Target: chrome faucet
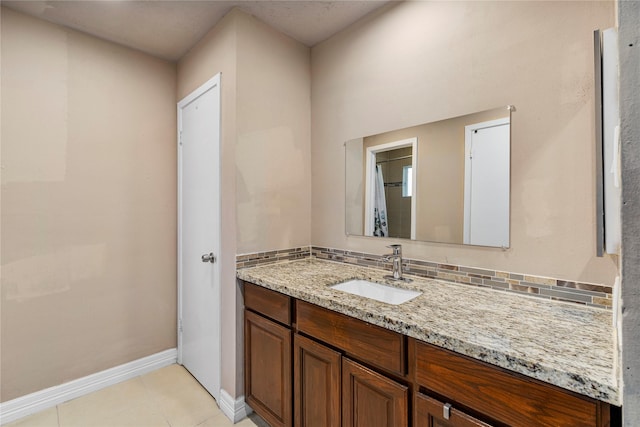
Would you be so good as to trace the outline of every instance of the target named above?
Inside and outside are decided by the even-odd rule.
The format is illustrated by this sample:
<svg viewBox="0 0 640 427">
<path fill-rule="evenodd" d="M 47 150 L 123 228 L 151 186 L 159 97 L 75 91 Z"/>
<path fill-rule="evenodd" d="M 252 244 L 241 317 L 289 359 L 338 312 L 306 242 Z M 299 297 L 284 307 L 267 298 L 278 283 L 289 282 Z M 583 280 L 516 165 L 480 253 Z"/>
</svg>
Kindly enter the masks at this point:
<svg viewBox="0 0 640 427">
<path fill-rule="evenodd" d="M 392 260 L 392 275 L 387 275 L 383 277 L 396 280 L 402 280 L 408 282 L 412 280 L 404 277 L 403 278 L 402 256 L 402 246 L 399 244 L 388 245 L 387 247 L 393 250 L 392 254 L 383 255 L 383 260 L 388 262 Z"/>
</svg>

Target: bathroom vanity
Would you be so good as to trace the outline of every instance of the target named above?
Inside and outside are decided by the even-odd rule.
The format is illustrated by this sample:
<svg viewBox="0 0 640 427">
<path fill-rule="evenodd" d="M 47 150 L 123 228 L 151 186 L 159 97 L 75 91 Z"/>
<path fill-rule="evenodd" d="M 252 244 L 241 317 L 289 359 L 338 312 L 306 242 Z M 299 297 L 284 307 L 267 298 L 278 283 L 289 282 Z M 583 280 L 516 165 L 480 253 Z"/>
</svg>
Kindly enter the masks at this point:
<svg viewBox="0 0 640 427">
<path fill-rule="evenodd" d="M 615 380 L 613 332 L 610 311 L 507 294 L 458 284 L 419 278 L 410 284 L 393 284 L 404 288 L 421 291 L 421 295 L 403 304 L 392 305 L 333 289 L 331 285 L 353 279 L 384 283 L 386 271 L 312 259 L 239 270 L 237 275 L 244 283 L 245 311 L 245 397 L 248 404 L 273 426 L 351 426 L 355 427 L 490 426 L 609 426 L 611 404 L 619 405 L 618 387 Z"/>
</svg>

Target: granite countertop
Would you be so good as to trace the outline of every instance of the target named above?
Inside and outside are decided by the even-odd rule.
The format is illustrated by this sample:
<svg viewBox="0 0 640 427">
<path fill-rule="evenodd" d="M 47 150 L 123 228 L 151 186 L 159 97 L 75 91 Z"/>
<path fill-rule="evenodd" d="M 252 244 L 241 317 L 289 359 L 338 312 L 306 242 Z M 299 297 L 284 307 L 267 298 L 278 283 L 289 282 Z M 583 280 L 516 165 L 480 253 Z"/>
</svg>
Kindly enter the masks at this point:
<svg viewBox="0 0 640 427">
<path fill-rule="evenodd" d="M 444 281 L 411 276 L 413 283 L 400 283 L 383 279 L 389 271 L 309 258 L 304 260 L 240 269 L 237 273 L 238 278 L 418 339 L 561 387 L 615 405 L 621 405 L 615 371 L 614 330 L 611 311 L 602 309 L 523 296 Z M 356 278 L 422 291 L 423 295 L 400 305 L 392 305 L 332 289 L 328 286 Z"/>
</svg>

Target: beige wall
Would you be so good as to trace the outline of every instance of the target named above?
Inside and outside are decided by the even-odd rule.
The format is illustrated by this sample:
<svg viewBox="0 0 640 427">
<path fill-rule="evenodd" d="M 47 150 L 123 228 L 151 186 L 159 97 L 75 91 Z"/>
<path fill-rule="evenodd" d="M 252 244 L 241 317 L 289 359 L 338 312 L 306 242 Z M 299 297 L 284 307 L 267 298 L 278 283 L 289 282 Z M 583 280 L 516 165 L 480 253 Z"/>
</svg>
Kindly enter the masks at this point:
<svg viewBox="0 0 640 427">
<path fill-rule="evenodd" d="M 1 400 L 5 401 L 149 355 L 176 346 L 176 264 L 175 67 L 170 63 L 7 10 L 2 9 L 2 103 L 2 208 L 1 213 L 2 279 L 1 305 L 2 311 Z"/>
<path fill-rule="evenodd" d="M 221 157 L 220 161 L 221 193 L 222 252 L 218 257 L 221 275 L 221 387 L 232 396 L 236 396 L 237 382 L 237 369 L 241 366 L 238 362 L 239 355 L 236 349 L 238 327 L 236 314 L 237 306 L 241 300 L 236 284 L 235 272 L 236 236 L 235 155 L 236 125 L 236 98 L 237 12 L 233 11 L 226 16 L 186 55 L 177 64 L 177 100 L 182 99 L 216 74 L 221 72 Z"/>
<path fill-rule="evenodd" d="M 238 20 L 237 107 L 238 136 L 236 150 L 237 184 L 237 241 L 239 254 L 310 245 L 311 200 L 310 145 L 310 49 L 274 30 L 252 16 L 242 14 L 242 19 Z"/>
<path fill-rule="evenodd" d="M 570 279 L 612 284 L 617 271 L 615 258 L 595 258 L 593 55 L 593 29 L 614 26 L 614 2 L 539 2 L 404 2 L 382 10 L 312 49 L 312 244 L 385 254 L 387 241 L 370 238 L 346 237 L 344 233 L 344 171 L 343 167 L 344 141 L 351 139 L 509 104 L 517 106 L 511 122 L 512 152 L 511 248 L 506 250 L 402 241 L 406 257 Z"/>
<path fill-rule="evenodd" d="M 223 225 L 222 282 L 222 388 L 234 397 L 242 394 L 242 300 L 235 278 L 235 254 L 280 249 L 309 244 L 310 236 L 310 122 L 310 86 L 309 49 L 272 29 L 244 12 L 234 9 L 178 63 L 178 99 L 182 98 L 218 72 L 222 72 L 222 221 Z"/>
<path fill-rule="evenodd" d="M 310 169 L 310 52 L 307 47 L 278 32 L 251 16 L 238 11 L 237 28 L 237 91 L 236 190 L 236 231 L 237 253 L 240 254 L 310 245 L 311 174 Z M 243 390 L 243 355 L 241 338 L 237 339 L 236 396 Z M 243 337 L 243 303 L 240 299 L 237 304 L 236 325 L 239 338 Z"/>
</svg>

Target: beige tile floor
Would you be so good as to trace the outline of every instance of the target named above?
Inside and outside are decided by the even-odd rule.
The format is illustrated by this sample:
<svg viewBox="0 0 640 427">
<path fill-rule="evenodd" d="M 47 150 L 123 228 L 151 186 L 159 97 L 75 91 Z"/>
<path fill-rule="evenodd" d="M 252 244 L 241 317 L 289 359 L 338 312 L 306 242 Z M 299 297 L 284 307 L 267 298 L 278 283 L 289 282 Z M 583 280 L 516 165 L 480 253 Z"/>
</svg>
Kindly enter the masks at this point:
<svg viewBox="0 0 640 427">
<path fill-rule="evenodd" d="M 6 425 L 12 427 L 229 427 L 233 425 L 218 407 L 215 401 L 183 367 L 178 365 L 172 365 L 135 378 L 100 390 Z M 236 424 L 237 427 L 246 427 L 265 426 L 264 421 L 252 414 L 251 419 L 247 418 Z"/>
</svg>

